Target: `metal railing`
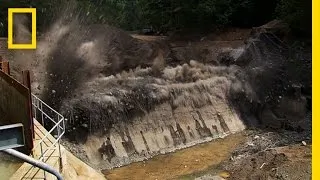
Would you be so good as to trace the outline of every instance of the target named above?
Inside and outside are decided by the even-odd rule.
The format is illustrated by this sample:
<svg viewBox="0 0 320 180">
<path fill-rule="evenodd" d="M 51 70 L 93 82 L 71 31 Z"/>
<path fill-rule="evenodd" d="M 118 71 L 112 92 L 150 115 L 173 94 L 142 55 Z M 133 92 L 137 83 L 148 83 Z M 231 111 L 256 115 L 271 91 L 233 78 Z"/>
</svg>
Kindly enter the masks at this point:
<svg viewBox="0 0 320 180">
<path fill-rule="evenodd" d="M 34 145 L 34 149 L 41 147 L 40 148 L 41 153 L 39 157 L 36 158 L 40 160 L 41 161 L 46 162 L 53 153 L 52 151 L 54 151 L 58 149 L 59 157 L 59 163 L 60 169 L 62 168 L 61 153 L 60 141 L 65 132 L 65 118 L 59 113 L 33 94 L 31 95 L 32 99 L 32 106 L 33 116 L 34 120 L 37 120 L 48 131 L 39 141 L 35 141 L 38 143 Z M 51 137 L 53 135 L 54 139 Z M 44 171 L 44 175 L 45 177 L 45 173 Z"/>
<path fill-rule="evenodd" d="M 4 152 L 15 157 L 20 159 L 31 164 L 48 172 L 52 174 L 57 177 L 58 180 L 63 180 L 63 178 L 61 174 L 55 169 L 47 164 L 37 160 L 33 159 L 33 158 L 22 153 L 13 149 L 6 149 L 2 151 Z"/>
</svg>

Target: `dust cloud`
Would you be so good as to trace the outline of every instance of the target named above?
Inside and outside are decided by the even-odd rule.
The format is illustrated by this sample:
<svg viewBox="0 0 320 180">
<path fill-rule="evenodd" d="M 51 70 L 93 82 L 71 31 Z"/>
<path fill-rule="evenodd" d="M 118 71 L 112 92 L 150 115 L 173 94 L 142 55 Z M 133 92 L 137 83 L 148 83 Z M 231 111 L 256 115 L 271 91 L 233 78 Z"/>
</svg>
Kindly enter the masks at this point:
<svg viewBox="0 0 320 180">
<path fill-rule="evenodd" d="M 85 15 L 78 12 L 76 4 L 68 4 L 59 14 L 54 22 L 38 39 L 38 47 L 36 51 L 23 51 L 15 53 L 15 61 L 25 68 L 33 70 L 32 83 L 33 92 L 55 109 L 62 113 L 67 119 L 67 136 L 70 140 L 84 145 L 85 150 L 90 146 L 90 151 L 76 154 L 84 157 L 95 157 L 88 162 L 100 161 L 98 167 L 113 167 L 136 161 L 135 157 L 150 157 L 161 151 L 168 152 L 174 149 L 185 147 L 206 141 L 210 138 L 222 137 L 228 134 L 241 131 L 251 122 L 245 122 L 262 108 L 265 103 L 278 101 L 288 84 L 287 77 L 283 70 L 285 66 L 287 49 L 281 42 L 270 34 L 264 33 L 250 39 L 246 45 L 222 50 L 217 59 L 189 59 L 197 56 L 195 51 L 187 51 L 191 55 L 180 61 L 172 52 L 177 49 L 170 48 L 167 41 L 149 42 L 136 39 L 124 31 L 108 25 L 93 24 L 88 21 Z M 18 33 L 21 38 L 30 34 L 22 27 Z M 98 141 L 92 148 L 87 139 L 94 139 Z M 18 26 L 23 27 L 24 22 L 22 17 Z M 181 50 L 186 52 L 189 47 Z"/>
</svg>

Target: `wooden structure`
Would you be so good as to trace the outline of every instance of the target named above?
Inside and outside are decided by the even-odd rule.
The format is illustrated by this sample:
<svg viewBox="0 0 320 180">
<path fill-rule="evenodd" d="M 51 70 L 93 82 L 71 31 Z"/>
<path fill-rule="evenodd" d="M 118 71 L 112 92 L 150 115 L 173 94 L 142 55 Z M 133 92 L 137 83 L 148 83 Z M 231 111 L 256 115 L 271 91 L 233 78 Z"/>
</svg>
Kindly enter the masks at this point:
<svg viewBox="0 0 320 180">
<path fill-rule="evenodd" d="M 34 129 L 33 125 L 32 108 L 30 82 L 30 75 L 29 71 L 23 71 L 22 76 L 23 82 L 21 83 L 19 82 L 10 75 L 10 67 L 8 61 L 4 61 L 1 56 L 0 61 L 0 126 L 5 125 L 20 123 L 22 123 L 24 127 L 25 142 L 25 146 L 20 150 L 26 154 L 30 154 L 32 152 L 33 146 Z"/>
</svg>

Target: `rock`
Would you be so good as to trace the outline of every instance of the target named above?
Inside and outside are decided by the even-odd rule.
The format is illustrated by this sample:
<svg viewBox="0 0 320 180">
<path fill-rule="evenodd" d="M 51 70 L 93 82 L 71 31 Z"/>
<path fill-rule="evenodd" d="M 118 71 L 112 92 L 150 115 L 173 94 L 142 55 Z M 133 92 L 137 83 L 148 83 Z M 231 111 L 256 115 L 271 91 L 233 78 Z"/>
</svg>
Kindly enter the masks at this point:
<svg viewBox="0 0 320 180">
<path fill-rule="evenodd" d="M 194 179 L 197 180 L 223 180 L 225 179 L 219 176 L 207 175 L 203 175 L 205 176 L 202 176 Z"/>
<path fill-rule="evenodd" d="M 302 143 L 305 147 L 307 145 L 305 141 L 302 141 Z"/>
<path fill-rule="evenodd" d="M 229 178 L 230 177 L 230 173 L 226 171 L 222 171 L 224 172 L 220 172 L 219 175 L 220 177 L 225 178 Z"/>
</svg>

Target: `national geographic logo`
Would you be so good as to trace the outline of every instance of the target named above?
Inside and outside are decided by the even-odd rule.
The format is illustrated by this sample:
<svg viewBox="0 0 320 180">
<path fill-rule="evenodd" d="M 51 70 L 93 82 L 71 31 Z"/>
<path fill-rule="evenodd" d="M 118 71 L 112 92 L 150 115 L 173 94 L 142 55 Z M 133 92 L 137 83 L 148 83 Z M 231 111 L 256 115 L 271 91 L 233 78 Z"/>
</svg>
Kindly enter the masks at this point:
<svg viewBox="0 0 320 180">
<path fill-rule="evenodd" d="M 36 8 L 8 8 L 8 49 L 36 49 Z M 20 13 L 18 14 L 26 13 L 30 13 L 32 17 L 32 25 L 31 40 L 31 44 L 14 44 L 13 41 L 13 14 L 15 13 Z"/>
</svg>

